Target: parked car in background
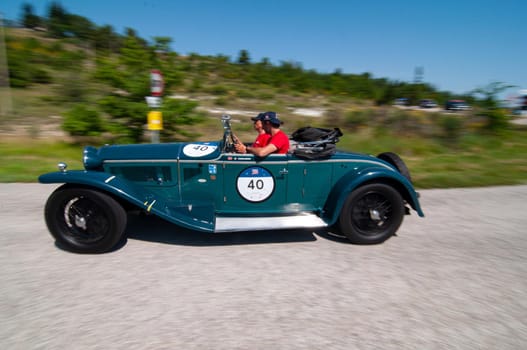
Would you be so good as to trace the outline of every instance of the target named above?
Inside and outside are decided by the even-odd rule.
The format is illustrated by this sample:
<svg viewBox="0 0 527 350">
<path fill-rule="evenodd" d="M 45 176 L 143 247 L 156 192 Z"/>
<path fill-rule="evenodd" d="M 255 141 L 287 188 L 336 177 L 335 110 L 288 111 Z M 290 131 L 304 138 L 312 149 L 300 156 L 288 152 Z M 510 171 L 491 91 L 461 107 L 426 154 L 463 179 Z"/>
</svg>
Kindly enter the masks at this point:
<svg viewBox="0 0 527 350">
<path fill-rule="evenodd" d="M 472 108 L 463 100 L 450 100 L 448 101 L 447 101 L 445 106 L 445 110 L 456 111 L 464 111 L 469 110 Z"/>
<path fill-rule="evenodd" d="M 437 108 L 438 106 L 436 102 L 434 100 L 430 99 L 422 99 L 421 101 L 420 99 L 419 107 L 422 108 Z"/>
<path fill-rule="evenodd" d="M 410 104 L 410 102 L 408 98 L 398 98 L 394 100 L 394 105 L 399 106 L 409 106 Z"/>
</svg>

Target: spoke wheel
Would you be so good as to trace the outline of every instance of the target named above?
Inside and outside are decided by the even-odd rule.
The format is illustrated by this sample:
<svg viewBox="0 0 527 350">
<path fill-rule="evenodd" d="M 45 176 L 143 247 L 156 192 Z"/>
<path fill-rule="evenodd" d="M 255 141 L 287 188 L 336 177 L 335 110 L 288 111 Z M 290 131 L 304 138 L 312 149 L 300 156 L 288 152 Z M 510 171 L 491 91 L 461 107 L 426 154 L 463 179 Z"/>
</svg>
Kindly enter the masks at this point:
<svg viewBox="0 0 527 350">
<path fill-rule="evenodd" d="M 126 226 L 126 212 L 113 198 L 104 193 L 94 190 L 83 188 L 75 188 L 64 186 L 58 189 L 51 195 L 46 204 L 45 215 L 47 226 L 59 245 L 70 251 L 85 253 L 101 253 L 110 250 L 121 238 Z"/>
<path fill-rule="evenodd" d="M 382 184 L 368 184 L 357 189 L 348 196 L 340 214 L 339 221 L 339 226 L 340 230 L 351 242 L 359 244 L 373 244 L 382 242 L 394 235 L 401 224 L 404 216 L 404 206 L 402 198 L 398 191 L 388 185 Z"/>
</svg>

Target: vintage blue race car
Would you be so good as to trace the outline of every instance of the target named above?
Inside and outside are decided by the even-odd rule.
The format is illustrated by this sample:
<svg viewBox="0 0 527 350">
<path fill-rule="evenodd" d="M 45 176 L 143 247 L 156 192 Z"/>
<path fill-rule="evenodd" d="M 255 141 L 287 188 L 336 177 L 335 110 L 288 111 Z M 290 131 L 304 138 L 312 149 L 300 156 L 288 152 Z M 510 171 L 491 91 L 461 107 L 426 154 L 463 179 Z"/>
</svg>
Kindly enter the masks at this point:
<svg viewBox="0 0 527 350">
<path fill-rule="evenodd" d="M 420 217 L 424 216 L 406 166 L 398 156 L 389 152 L 374 156 L 338 151 L 320 158 L 303 156 L 298 152 L 270 155 L 264 158 L 234 152 L 229 116 L 222 116 L 224 134 L 222 140 L 209 142 L 120 145 L 103 146 L 98 149 L 89 146 L 84 149 L 84 170 L 67 170 L 65 163 L 59 163 L 59 171 L 40 175 L 40 183 L 65 183 L 51 194 L 45 206 L 45 219 L 49 230 L 58 243 L 67 250 L 84 253 L 99 253 L 109 251 L 122 239 L 127 223 L 127 213 L 137 209 L 160 217 L 177 225 L 194 230 L 210 232 L 223 232 L 326 227 L 347 237 L 352 243 L 371 244 L 383 242 L 397 231 L 405 215 L 410 213 L 410 206 Z M 293 142 L 292 149 L 315 152 L 334 140 L 321 140 L 310 142 Z"/>
</svg>

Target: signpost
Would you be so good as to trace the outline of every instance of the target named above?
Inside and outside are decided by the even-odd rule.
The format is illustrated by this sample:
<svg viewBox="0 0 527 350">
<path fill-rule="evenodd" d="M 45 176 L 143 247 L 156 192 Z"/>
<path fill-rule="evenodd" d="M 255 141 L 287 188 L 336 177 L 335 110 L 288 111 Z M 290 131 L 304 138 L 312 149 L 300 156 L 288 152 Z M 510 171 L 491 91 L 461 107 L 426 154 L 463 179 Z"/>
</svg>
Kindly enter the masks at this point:
<svg viewBox="0 0 527 350">
<path fill-rule="evenodd" d="M 145 98 L 148 105 L 153 110 L 148 113 L 147 118 L 147 127 L 151 132 L 151 143 L 159 143 L 159 131 L 163 129 L 162 112 L 156 109 L 161 108 L 162 102 L 162 96 L 164 88 L 164 81 L 161 72 L 158 70 L 151 70 L 150 75 L 151 96 L 146 96 Z"/>
<path fill-rule="evenodd" d="M 147 117 L 148 125 L 148 129 L 154 131 L 158 131 L 163 129 L 162 120 L 162 113 L 163 112 L 154 110 L 149 112 Z"/>
<path fill-rule="evenodd" d="M 150 78 L 151 82 L 151 95 L 154 96 L 158 97 L 162 96 L 164 87 L 164 81 L 161 72 L 158 70 L 151 70 Z"/>
</svg>

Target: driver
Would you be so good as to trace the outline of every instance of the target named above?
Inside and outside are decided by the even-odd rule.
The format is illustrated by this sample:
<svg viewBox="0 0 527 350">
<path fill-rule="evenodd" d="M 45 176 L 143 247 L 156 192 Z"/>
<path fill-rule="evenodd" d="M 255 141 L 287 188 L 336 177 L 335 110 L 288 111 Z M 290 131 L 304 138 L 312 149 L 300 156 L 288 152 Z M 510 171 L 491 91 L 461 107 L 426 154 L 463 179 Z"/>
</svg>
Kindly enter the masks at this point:
<svg viewBox="0 0 527 350">
<path fill-rule="evenodd" d="M 264 157 L 272 153 L 281 154 L 285 154 L 288 152 L 290 145 L 288 136 L 279 128 L 282 123 L 275 112 L 265 112 L 258 115 L 263 125 L 263 128 L 267 134 L 271 135 L 267 145 L 263 146 L 263 147 L 247 146 L 241 143 L 236 143 L 235 148 L 238 153 L 251 153 L 260 157 Z"/>
<path fill-rule="evenodd" d="M 255 131 L 257 132 L 257 136 L 255 140 L 252 144 L 252 147 L 263 147 L 267 145 L 271 136 L 270 134 L 266 133 L 266 132 L 263 127 L 262 118 L 264 114 L 265 113 L 260 113 L 256 116 L 250 119 L 254 122 L 253 126 Z M 235 135 L 233 135 L 235 143 L 241 143 L 240 139 Z"/>
</svg>

